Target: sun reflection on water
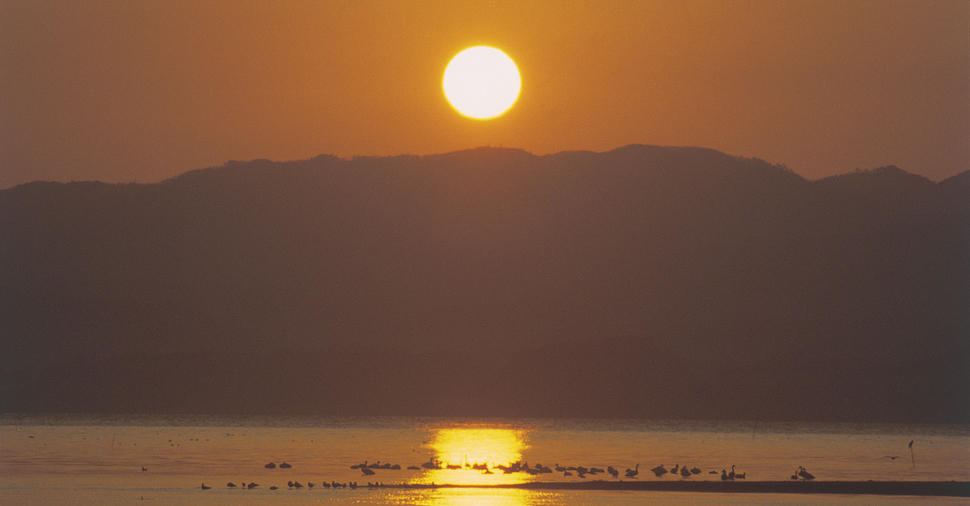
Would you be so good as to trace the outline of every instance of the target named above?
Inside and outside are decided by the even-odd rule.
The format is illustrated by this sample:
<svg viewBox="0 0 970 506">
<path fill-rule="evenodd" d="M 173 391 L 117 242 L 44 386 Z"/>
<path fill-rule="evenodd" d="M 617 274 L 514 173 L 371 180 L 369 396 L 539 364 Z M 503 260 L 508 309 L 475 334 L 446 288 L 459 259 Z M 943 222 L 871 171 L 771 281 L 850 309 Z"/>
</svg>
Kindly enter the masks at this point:
<svg viewBox="0 0 970 506">
<path fill-rule="evenodd" d="M 540 503 L 547 504 L 556 504 L 554 500 L 537 501 L 537 499 L 549 499 L 544 497 L 540 497 L 543 493 L 518 489 L 479 489 L 457 488 L 444 488 L 440 489 L 415 491 L 400 491 L 397 496 L 392 498 L 393 503 L 426 506 L 523 506 Z"/>
<path fill-rule="evenodd" d="M 432 460 L 424 465 L 424 472 L 411 482 L 427 484 L 493 485 L 522 483 L 530 480 L 532 476 L 522 472 L 506 473 L 500 468 L 521 461 L 522 452 L 526 447 L 524 432 L 518 430 L 486 428 L 448 428 L 436 430 L 430 445 L 433 452 Z"/>
</svg>

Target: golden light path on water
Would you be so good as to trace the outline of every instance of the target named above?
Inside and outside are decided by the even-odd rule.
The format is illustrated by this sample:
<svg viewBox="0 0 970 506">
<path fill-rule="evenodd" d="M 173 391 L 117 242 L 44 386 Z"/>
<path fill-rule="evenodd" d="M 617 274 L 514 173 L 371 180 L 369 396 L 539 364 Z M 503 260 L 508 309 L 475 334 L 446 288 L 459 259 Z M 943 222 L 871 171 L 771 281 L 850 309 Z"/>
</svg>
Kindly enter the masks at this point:
<svg viewBox="0 0 970 506">
<path fill-rule="evenodd" d="M 464 488 L 441 488 L 430 491 L 410 491 L 400 496 L 400 504 L 404 504 L 424 506 L 521 506 L 534 505 L 540 503 L 537 499 L 543 495 L 555 497 L 554 494 L 536 492 L 517 489 L 486 489 Z"/>
<path fill-rule="evenodd" d="M 507 466 L 521 460 L 523 451 L 527 448 L 523 431 L 518 430 L 491 428 L 443 428 L 435 431 L 430 446 L 434 453 L 433 468 L 427 469 L 430 465 L 425 465 L 426 471 L 414 479 L 412 483 L 430 484 L 491 485 L 524 483 L 533 477 L 523 472 L 505 473 L 498 466 Z"/>
</svg>

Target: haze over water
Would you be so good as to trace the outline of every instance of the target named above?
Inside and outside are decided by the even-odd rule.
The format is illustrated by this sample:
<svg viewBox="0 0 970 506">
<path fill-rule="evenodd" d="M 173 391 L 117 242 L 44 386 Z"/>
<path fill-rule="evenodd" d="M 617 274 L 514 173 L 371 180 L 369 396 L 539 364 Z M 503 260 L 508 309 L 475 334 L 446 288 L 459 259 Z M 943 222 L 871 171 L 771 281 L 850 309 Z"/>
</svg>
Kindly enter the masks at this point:
<svg viewBox="0 0 970 506">
<path fill-rule="evenodd" d="M 341 504 L 605 504 L 644 500 L 671 502 L 850 502 L 871 503 L 873 496 L 732 495 L 695 493 L 480 489 L 366 489 L 367 482 L 426 484 L 495 485 L 533 481 L 584 481 L 559 472 L 534 476 L 523 473 L 503 473 L 496 467 L 521 460 L 532 464 L 618 468 L 622 479 L 624 470 L 640 464 L 639 480 L 682 480 L 681 476 L 657 478 L 648 470 L 657 464 L 698 466 L 703 472 L 687 480 L 721 480 L 719 475 L 708 472 L 735 467 L 752 481 L 784 481 L 802 464 L 822 481 L 970 481 L 970 426 L 941 425 L 835 424 L 564 419 L 504 419 L 134 416 L 7 416 L 0 420 L 0 497 L 10 504 L 128 504 L 142 498 L 160 503 L 251 504 L 257 503 L 322 502 Z M 401 464 L 402 470 L 378 470 L 370 477 L 348 467 L 364 461 Z M 463 469 L 406 470 L 433 458 Z M 360 489 L 322 489 L 320 481 L 359 482 Z M 287 490 L 289 480 L 317 483 L 315 489 Z M 226 489 L 229 482 L 259 482 L 255 490 Z M 291 463 L 292 469 L 265 469 L 266 462 Z M 488 475 L 469 467 L 486 462 L 495 474 Z M 586 476 L 585 481 L 613 479 L 606 475 Z M 915 468 L 906 444 L 914 442 Z M 916 498 L 878 498 L 907 502 Z M 200 490 L 202 481 L 214 489 Z"/>
</svg>

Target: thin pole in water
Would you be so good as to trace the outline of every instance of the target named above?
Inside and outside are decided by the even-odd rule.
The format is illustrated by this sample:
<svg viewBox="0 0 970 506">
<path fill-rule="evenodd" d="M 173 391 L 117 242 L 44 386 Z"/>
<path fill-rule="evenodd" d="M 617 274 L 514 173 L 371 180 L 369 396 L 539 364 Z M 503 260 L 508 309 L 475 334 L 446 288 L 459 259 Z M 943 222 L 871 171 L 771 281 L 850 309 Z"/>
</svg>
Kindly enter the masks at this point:
<svg viewBox="0 0 970 506">
<path fill-rule="evenodd" d="M 913 448 L 914 440 L 911 440 L 908 445 L 910 450 L 911 456 L 912 466 L 915 470 L 915 459 L 914 452 Z"/>
</svg>

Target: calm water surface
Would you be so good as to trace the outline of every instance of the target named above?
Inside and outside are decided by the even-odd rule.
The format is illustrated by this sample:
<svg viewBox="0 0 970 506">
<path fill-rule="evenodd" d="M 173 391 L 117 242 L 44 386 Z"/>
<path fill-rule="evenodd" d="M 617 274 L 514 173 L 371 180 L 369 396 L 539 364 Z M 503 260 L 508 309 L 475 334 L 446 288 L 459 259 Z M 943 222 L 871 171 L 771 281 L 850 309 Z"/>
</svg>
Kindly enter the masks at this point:
<svg viewBox="0 0 970 506">
<path fill-rule="evenodd" d="M 531 481 L 581 481 L 576 475 L 504 473 L 496 467 L 518 461 L 549 466 L 617 467 L 621 473 L 640 464 L 639 480 L 679 480 L 669 474 L 659 479 L 648 470 L 658 464 L 696 466 L 704 471 L 688 480 L 720 480 L 719 472 L 734 465 L 751 480 L 785 480 L 802 464 L 820 480 L 970 480 L 970 427 L 927 425 L 729 423 L 626 420 L 551 420 L 375 418 L 102 417 L 74 416 L 0 417 L 0 504 L 131 504 L 146 501 L 158 504 L 237 504 L 284 503 L 471 505 L 628 504 L 649 501 L 677 504 L 772 504 L 873 503 L 874 496 L 832 496 L 580 491 L 539 491 L 480 489 L 367 490 L 366 482 L 442 484 L 495 484 Z M 348 467 L 364 461 L 400 464 L 401 470 L 378 470 L 370 477 Z M 879 497 L 879 503 L 960 503 L 966 501 L 935 498 Z M 358 482 L 363 488 L 334 490 L 320 488 L 320 481 Z M 259 482 L 259 489 L 243 490 L 225 488 L 227 482 Z M 287 490 L 289 480 L 318 484 L 315 489 Z M 406 470 L 434 459 L 443 469 Z M 292 469 L 265 469 L 264 463 L 291 463 Z M 470 469 L 474 464 L 487 464 L 493 475 Z M 912 457 L 906 444 L 915 439 Z M 602 474 L 584 480 L 611 478 Z M 200 490 L 203 481 L 213 489 Z"/>
</svg>

